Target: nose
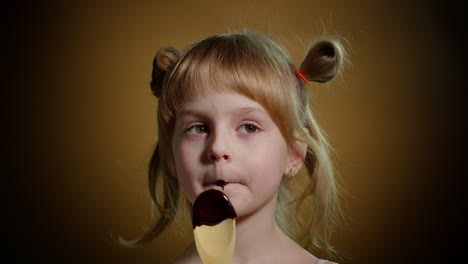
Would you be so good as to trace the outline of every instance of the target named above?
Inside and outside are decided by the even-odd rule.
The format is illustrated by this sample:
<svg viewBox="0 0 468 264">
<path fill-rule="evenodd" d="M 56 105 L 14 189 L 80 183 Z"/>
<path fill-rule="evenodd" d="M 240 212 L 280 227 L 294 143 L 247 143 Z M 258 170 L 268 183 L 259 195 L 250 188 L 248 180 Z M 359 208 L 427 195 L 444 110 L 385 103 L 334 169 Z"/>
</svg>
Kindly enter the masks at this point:
<svg viewBox="0 0 468 264">
<path fill-rule="evenodd" d="M 213 161 L 214 162 L 223 160 L 228 161 L 230 159 L 229 155 L 225 154 L 221 155 L 217 155 L 216 153 L 210 153 L 209 156 L 210 161 Z"/>
<path fill-rule="evenodd" d="M 208 158 L 211 162 L 230 161 L 231 159 L 231 155 L 229 149 L 229 144 L 228 139 L 227 137 L 223 137 L 219 135 L 212 135 L 212 139 L 210 143 L 210 145 L 207 152 Z"/>
</svg>

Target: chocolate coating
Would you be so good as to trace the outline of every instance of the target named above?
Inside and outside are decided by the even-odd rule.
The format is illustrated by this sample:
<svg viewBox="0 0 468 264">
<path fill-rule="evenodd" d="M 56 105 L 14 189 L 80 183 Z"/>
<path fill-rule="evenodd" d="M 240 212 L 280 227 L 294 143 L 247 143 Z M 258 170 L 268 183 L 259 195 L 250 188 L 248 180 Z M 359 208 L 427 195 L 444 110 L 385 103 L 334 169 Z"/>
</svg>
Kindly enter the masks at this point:
<svg viewBox="0 0 468 264">
<path fill-rule="evenodd" d="M 193 206 L 192 217 L 192 222 L 193 228 L 203 225 L 208 225 L 210 226 L 215 225 L 226 219 L 238 217 L 227 196 L 223 192 L 216 190 L 212 189 L 204 192 L 199 195 L 196 199 Z"/>
</svg>

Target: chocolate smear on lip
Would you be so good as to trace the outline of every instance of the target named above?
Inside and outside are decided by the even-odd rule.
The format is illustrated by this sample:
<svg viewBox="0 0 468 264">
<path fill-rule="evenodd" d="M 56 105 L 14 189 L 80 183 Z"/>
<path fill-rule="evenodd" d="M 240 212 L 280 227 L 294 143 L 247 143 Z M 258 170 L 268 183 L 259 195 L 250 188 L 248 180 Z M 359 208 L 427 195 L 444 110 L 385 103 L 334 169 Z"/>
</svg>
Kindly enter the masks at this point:
<svg viewBox="0 0 468 264">
<path fill-rule="evenodd" d="M 217 224 L 228 218 L 234 219 L 237 215 L 227 196 L 223 192 L 216 190 L 212 189 L 204 192 L 199 195 L 196 199 L 193 206 L 192 213 L 192 224 L 194 229 L 198 226 L 205 225 L 212 226 Z"/>
<path fill-rule="evenodd" d="M 228 183 L 226 181 L 222 180 L 218 180 L 216 183 L 217 186 L 221 186 L 222 188 L 223 191 L 224 189 L 224 185 L 225 187 Z"/>
</svg>

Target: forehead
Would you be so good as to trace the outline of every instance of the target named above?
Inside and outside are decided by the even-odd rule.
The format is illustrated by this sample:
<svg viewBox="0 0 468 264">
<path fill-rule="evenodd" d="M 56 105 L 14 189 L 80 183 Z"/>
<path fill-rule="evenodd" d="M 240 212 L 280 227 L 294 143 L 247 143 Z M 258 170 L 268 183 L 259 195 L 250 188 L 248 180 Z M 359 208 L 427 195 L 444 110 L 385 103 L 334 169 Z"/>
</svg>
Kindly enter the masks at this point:
<svg viewBox="0 0 468 264">
<path fill-rule="evenodd" d="M 212 94 L 200 95 L 186 100 L 182 105 L 180 110 L 177 114 L 177 118 L 188 116 L 208 115 L 213 113 L 226 114 L 232 113 L 237 114 L 257 114 L 268 115 L 268 112 L 257 102 L 241 94 L 228 92 L 217 92 Z"/>
</svg>

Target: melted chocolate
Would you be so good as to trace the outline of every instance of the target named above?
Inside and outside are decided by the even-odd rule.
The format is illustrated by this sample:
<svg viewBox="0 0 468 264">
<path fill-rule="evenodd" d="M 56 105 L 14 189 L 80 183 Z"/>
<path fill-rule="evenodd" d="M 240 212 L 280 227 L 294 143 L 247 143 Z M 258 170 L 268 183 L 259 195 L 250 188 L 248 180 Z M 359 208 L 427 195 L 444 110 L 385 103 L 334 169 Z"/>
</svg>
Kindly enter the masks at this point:
<svg viewBox="0 0 468 264">
<path fill-rule="evenodd" d="M 226 184 L 228 183 L 223 180 L 218 180 L 216 183 L 217 186 L 221 186 L 224 191 L 224 186 L 228 185 Z"/>
<path fill-rule="evenodd" d="M 223 192 L 216 190 L 212 189 L 204 192 L 199 195 L 195 201 L 193 206 L 192 217 L 192 222 L 193 228 L 203 225 L 207 225 L 212 226 L 217 224 L 224 220 L 229 218 L 233 218 L 237 217 L 236 213 L 227 196 Z"/>
</svg>

